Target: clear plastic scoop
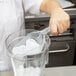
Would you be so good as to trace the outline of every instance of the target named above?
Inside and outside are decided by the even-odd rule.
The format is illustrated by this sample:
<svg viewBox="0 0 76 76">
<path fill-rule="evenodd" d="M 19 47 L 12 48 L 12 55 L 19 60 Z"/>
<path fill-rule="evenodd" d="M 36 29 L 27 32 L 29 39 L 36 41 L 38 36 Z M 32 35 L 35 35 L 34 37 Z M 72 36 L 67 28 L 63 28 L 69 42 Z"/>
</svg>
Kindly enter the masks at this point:
<svg viewBox="0 0 76 76">
<path fill-rule="evenodd" d="M 50 28 L 48 27 L 40 31 L 40 33 L 45 34 L 45 35 L 50 32 Z"/>
<path fill-rule="evenodd" d="M 31 39 L 35 37 L 37 37 L 38 40 L 42 39 L 40 38 L 41 37 L 41 34 L 44 34 L 44 36 L 47 35 L 47 33 L 49 33 L 50 31 L 49 27 L 46 28 L 40 31 L 34 31 L 28 34 L 27 34 L 27 36 L 23 38 L 16 46 L 22 45 L 21 44 L 24 44 L 27 39 L 31 38 Z M 40 38 L 40 39 L 39 38 Z"/>
</svg>

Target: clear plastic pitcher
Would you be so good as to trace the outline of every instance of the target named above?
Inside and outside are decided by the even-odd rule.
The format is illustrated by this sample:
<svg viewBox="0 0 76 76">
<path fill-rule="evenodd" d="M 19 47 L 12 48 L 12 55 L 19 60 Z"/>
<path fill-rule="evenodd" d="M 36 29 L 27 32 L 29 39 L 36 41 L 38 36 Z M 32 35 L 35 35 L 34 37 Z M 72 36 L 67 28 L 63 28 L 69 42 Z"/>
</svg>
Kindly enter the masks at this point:
<svg viewBox="0 0 76 76">
<path fill-rule="evenodd" d="M 8 50 L 8 54 L 11 58 L 12 66 L 13 66 L 14 76 L 42 76 L 45 74 L 43 72 L 46 64 L 48 63 L 48 48 L 50 44 L 50 40 L 48 36 L 48 35 L 41 34 L 40 32 L 29 34 L 31 31 L 27 30 L 25 33 L 25 30 L 21 30 L 23 31 L 19 31 L 10 35 L 7 39 L 6 42 L 6 47 Z M 14 55 L 12 52 L 12 49 L 17 46 L 23 45 L 27 45 L 25 43 L 27 42 L 25 41 L 29 38 L 31 38 L 37 41 L 38 45 L 39 43 L 41 47 L 40 48 L 41 52 L 37 54 L 29 55 L 22 54 L 24 55 L 22 56 L 18 55 Z"/>
</svg>

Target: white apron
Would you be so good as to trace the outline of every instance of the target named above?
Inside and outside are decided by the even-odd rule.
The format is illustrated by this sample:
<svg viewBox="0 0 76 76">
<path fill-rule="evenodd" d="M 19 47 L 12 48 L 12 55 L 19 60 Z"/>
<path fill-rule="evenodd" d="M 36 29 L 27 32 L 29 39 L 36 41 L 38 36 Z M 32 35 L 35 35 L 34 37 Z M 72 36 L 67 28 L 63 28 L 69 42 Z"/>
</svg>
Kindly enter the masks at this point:
<svg viewBox="0 0 76 76">
<path fill-rule="evenodd" d="M 11 69 L 10 59 L 7 55 L 7 54 L 5 47 L 5 43 L 4 45 L 6 39 L 8 36 L 8 35 L 21 29 L 22 29 L 22 28 L 24 25 L 24 17 L 22 4 L 21 0 L 0 0 L 0 68 L 1 72 L 3 70 L 9 70 L 10 67 Z"/>
<path fill-rule="evenodd" d="M 24 12 L 27 12 L 28 11 L 34 14 L 38 14 L 41 12 L 39 10 L 41 2 L 43 1 L 41 0 L 0 0 L 0 71 L 7 70 L 11 69 L 10 59 L 7 55 L 6 49 L 5 48 L 5 44 L 4 43 L 9 34 L 10 34 L 17 31 L 22 29 L 24 26 Z"/>
</svg>

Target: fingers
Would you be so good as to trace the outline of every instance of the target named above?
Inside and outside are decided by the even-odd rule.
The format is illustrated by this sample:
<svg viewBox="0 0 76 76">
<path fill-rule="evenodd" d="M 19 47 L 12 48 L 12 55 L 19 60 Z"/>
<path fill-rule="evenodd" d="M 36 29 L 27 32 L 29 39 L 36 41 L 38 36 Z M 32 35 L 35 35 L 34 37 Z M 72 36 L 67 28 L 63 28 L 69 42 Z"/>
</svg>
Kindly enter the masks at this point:
<svg viewBox="0 0 76 76">
<path fill-rule="evenodd" d="M 70 17 L 69 15 L 67 22 L 68 24 L 67 25 L 67 29 L 70 28 Z"/>
<path fill-rule="evenodd" d="M 68 14 L 67 14 L 65 18 L 64 16 L 64 20 L 61 21 L 62 27 L 63 25 L 64 31 L 62 32 L 65 32 L 69 27 L 70 29 L 70 18 Z"/>
<path fill-rule="evenodd" d="M 70 26 L 70 19 L 71 18 L 67 17 L 62 18 L 64 19 L 60 18 L 61 19 L 57 18 L 58 19 L 51 18 L 50 22 L 49 26 L 50 25 L 51 34 L 53 35 L 57 35 L 66 31 Z"/>
<path fill-rule="evenodd" d="M 64 28 L 62 24 L 60 23 L 58 23 L 57 27 L 58 31 L 58 35 L 59 34 L 64 32 Z"/>
</svg>

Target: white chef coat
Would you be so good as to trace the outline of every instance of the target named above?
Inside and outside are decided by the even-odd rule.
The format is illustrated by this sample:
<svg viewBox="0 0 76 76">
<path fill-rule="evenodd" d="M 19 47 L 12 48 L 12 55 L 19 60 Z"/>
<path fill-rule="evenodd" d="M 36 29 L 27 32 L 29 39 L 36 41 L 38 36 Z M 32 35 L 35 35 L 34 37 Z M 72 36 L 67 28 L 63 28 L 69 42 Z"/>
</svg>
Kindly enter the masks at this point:
<svg viewBox="0 0 76 76">
<path fill-rule="evenodd" d="M 24 24 L 24 12 L 30 11 L 28 12 L 35 14 L 39 14 L 40 12 L 40 10 L 39 10 L 42 0 L 0 0 L 0 71 L 5 70 L 9 70 L 9 69 L 11 66 L 9 57 L 5 54 L 8 53 L 6 51 L 4 43 L 9 34 L 10 34 L 19 30 L 23 28 Z"/>
</svg>

